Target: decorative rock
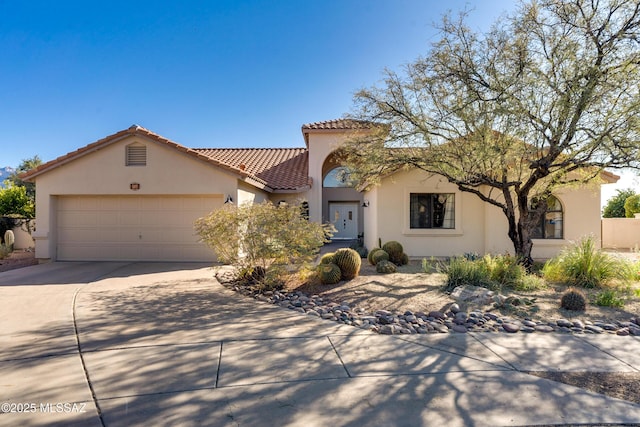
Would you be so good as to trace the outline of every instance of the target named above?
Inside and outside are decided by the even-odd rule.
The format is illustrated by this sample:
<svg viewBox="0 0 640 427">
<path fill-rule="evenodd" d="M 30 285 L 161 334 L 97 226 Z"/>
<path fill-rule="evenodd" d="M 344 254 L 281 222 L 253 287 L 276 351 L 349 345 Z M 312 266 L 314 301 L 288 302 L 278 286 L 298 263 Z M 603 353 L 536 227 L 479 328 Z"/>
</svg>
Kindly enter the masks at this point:
<svg viewBox="0 0 640 427">
<path fill-rule="evenodd" d="M 536 327 L 535 325 L 535 330 L 539 332 L 547 333 L 555 331 L 553 330 L 555 329 L 551 326 L 547 325 L 537 325 Z"/>
<path fill-rule="evenodd" d="M 604 332 L 604 329 L 598 326 L 594 325 L 586 325 L 585 327 L 585 331 L 590 331 L 588 332 L 599 334 Z"/>
<path fill-rule="evenodd" d="M 582 321 L 578 320 L 574 320 L 572 323 L 575 328 L 584 329 L 585 325 Z"/>
<path fill-rule="evenodd" d="M 570 328 L 573 327 L 573 323 L 565 319 L 558 319 L 556 322 L 556 324 L 560 327 Z"/>
<path fill-rule="evenodd" d="M 449 307 L 449 309 L 452 313 L 456 314 L 460 312 L 460 308 L 458 304 L 456 302 Z"/>
<path fill-rule="evenodd" d="M 436 319 L 445 319 L 446 317 L 442 312 L 438 311 L 431 311 L 430 313 L 429 311 L 428 317 L 430 317 Z"/>
<path fill-rule="evenodd" d="M 454 332 L 462 333 L 466 333 L 467 332 L 467 328 L 465 326 L 456 324 L 456 325 L 453 326 L 452 329 Z"/>
<path fill-rule="evenodd" d="M 629 328 L 623 328 L 616 331 L 616 335 L 621 336 L 626 336 L 630 335 L 630 332 Z"/>
<path fill-rule="evenodd" d="M 523 332 L 527 333 L 531 333 L 536 331 L 536 327 L 524 326 L 522 327 L 521 327 L 520 331 Z"/>
<path fill-rule="evenodd" d="M 394 333 L 394 326 L 392 325 L 382 325 L 379 330 L 380 333 L 382 334 L 393 335 Z"/>
<path fill-rule="evenodd" d="M 502 324 L 502 327 L 506 332 L 511 333 L 515 333 L 519 331 L 521 327 L 520 326 L 520 325 L 513 323 L 508 323 L 508 322 Z"/>
<path fill-rule="evenodd" d="M 526 327 L 530 327 L 534 328 L 538 325 L 536 323 L 530 320 L 525 320 L 521 323 Z"/>
</svg>

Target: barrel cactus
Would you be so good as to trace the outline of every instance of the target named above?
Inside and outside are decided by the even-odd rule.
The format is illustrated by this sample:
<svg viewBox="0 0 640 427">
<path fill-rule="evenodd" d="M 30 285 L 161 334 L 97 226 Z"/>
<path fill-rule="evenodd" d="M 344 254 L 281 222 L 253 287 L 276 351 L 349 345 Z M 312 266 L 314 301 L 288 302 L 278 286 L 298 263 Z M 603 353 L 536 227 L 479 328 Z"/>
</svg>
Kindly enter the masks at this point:
<svg viewBox="0 0 640 427">
<path fill-rule="evenodd" d="M 374 254 L 372 258 L 372 265 L 377 265 L 381 260 L 389 261 L 390 258 L 388 253 L 385 251 L 381 249 Z"/>
<path fill-rule="evenodd" d="M 11 251 L 13 251 L 13 247 L 15 242 L 15 238 L 14 234 L 12 230 L 6 230 L 5 234 L 4 235 L 4 242 L 6 247 Z"/>
<path fill-rule="evenodd" d="M 396 272 L 397 269 L 395 264 L 387 260 L 380 260 L 376 265 L 376 270 L 378 273 L 387 274 Z"/>
<path fill-rule="evenodd" d="M 409 256 L 405 253 L 403 253 L 401 257 L 401 264 L 399 265 L 405 265 L 409 264 Z"/>
<path fill-rule="evenodd" d="M 341 271 L 337 264 L 331 263 L 326 264 L 320 264 L 318 267 L 318 273 L 320 280 L 322 284 L 335 284 L 339 282 L 341 278 Z"/>
<path fill-rule="evenodd" d="M 336 251 L 334 256 L 334 260 L 335 264 L 339 267 L 342 273 L 342 279 L 347 280 L 353 279 L 354 277 L 358 276 L 360 270 L 361 264 L 361 258 L 359 254 L 355 250 L 348 248 L 341 248 Z"/>
<path fill-rule="evenodd" d="M 332 253 L 327 253 L 321 256 L 319 264 L 329 264 L 334 262 L 334 257 L 335 253 L 331 252 Z"/>
<path fill-rule="evenodd" d="M 373 262 L 373 257 L 375 253 L 382 250 L 381 248 L 375 248 L 370 251 L 369 252 L 368 257 L 368 261 L 371 265 L 375 265 L 374 260 Z"/>
<path fill-rule="evenodd" d="M 382 246 L 382 249 L 386 251 L 389 255 L 389 260 L 397 265 L 401 265 L 402 260 L 402 256 L 404 252 L 403 246 L 399 242 L 395 241 L 389 241 Z"/>
<path fill-rule="evenodd" d="M 569 288 L 561 297 L 561 307 L 567 310 L 574 311 L 583 311 L 586 309 L 587 299 L 584 293 L 577 289 L 573 288 Z"/>
</svg>

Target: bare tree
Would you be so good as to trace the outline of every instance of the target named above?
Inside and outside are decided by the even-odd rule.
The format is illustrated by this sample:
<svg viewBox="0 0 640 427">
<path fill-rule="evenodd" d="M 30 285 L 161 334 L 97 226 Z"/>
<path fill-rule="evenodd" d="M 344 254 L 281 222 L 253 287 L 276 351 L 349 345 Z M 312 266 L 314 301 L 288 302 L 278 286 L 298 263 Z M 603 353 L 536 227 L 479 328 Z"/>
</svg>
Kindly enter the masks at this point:
<svg viewBox="0 0 640 427">
<path fill-rule="evenodd" d="M 441 27 L 442 36 L 426 55 L 405 66 L 401 73 L 386 71 L 383 86 L 360 90 L 355 97 L 355 118 L 381 123 L 377 132 L 351 139 L 344 146 L 344 160 L 363 185 L 371 185 L 398 168 L 415 168 L 443 176 L 459 188 L 500 209 L 508 220 L 508 234 L 516 253 L 525 265 L 531 264 L 532 233 L 544 214 L 547 199 L 556 188 L 597 180 L 604 168 L 639 167 L 640 99 L 640 3 L 636 0 L 542 0 L 522 3 L 515 13 L 498 21 L 485 33 L 475 32 L 465 25 L 465 14 L 456 19 L 444 17 Z"/>
</svg>

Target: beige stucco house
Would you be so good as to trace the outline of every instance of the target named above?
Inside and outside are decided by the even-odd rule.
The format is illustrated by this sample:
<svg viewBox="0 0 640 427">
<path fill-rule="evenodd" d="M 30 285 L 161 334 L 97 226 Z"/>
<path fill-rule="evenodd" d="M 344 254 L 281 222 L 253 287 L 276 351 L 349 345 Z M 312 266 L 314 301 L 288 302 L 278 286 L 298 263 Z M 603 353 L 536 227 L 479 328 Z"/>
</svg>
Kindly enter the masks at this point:
<svg viewBox="0 0 640 427">
<path fill-rule="evenodd" d="M 307 203 L 310 221 L 333 222 L 337 229 L 336 239 L 353 239 L 363 234 L 365 243 L 369 248 L 377 246 L 378 239 L 400 241 L 410 256 L 449 256 L 467 252 L 488 253 L 513 252 L 507 235 L 507 224 L 501 212 L 470 194 L 462 193 L 441 177 L 428 175 L 416 170 L 399 172 L 384 179 L 380 186 L 361 192 L 354 189 L 335 155 L 342 140 L 355 132 L 367 132 L 367 124 L 357 121 L 341 119 L 302 125 L 305 148 L 256 148 L 220 149 L 188 148 L 135 125 L 44 164 L 22 177 L 36 183 L 36 208 L 37 230 L 34 234 L 37 258 L 59 260 L 211 261 L 215 256 L 198 240 L 193 227 L 194 221 L 226 203 L 269 202 Z M 568 242 L 590 233 L 600 238 L 600 187 L 595 185 L 559 192 L 540 229 L 540 238 L 535 240 L 533 256 L 540 258 L 550 257 Z M 616 175 L 604 174 L 605 181 L 616 182 Z"/>
</svg>

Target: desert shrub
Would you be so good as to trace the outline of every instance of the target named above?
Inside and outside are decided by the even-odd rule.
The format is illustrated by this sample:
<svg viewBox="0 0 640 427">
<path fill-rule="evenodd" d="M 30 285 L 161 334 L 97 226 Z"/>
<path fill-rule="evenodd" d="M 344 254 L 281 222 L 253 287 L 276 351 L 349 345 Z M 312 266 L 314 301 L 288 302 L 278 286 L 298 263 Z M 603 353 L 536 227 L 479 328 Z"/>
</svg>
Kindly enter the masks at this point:
<svg viewBox="0 0 640 427">
<path fill-rule="evenodd" d="M 593 236 L 589 236 L 563 250 L 557 257 L 546 262 L 542 270 L 543 275 L 546 280 L 563 282 L 573 286 L 579 286 L 587 288 L 599 287 L 615 279 L 627 280 L 633 274 L 630 263 L 607 254 L 596 248 Z"/>
<path fill-rule="evenodd" d="M 404 252 L 403 246 L 399 242 L 395 241 L 390 241 L 385 243 L 381 248 L 389 254 L 389 260 L 395 264 L 400 265 L 402 261 L 402 256 Z"/>
<path fill-rule="evenodd" d="M 483 287 L 491 289 L 496 289 L 500 287 L 496 283 L 491 281 L 491 276 L 486 264 L 481 261 L 471 261 L 463 257 L 453 257 L 446 263 L 441 264 L 439 270 L 447 275 L 447 279 L 444 286 L 445 292 L 451 292 L 455 287 L 463 285 L 471 285 Z"/>
<path fill-rule="evenodd" d="M 266 271 L 265 278 L 276 277 L 286 270 L 286 266 L 293 265 L 298 267 L 310 262 L 316 257 L 320 247 L 328 242 L 327 237 L 332 235 L 332 227 L 308 221 L 300 213 L 300 208 L 294 204 L 276 206 L 269 202 L 259 204 L 245 204 L 238 206 L 227 204 L 205 217 L 198 219 L 195 224 L 195 229 L 201 240 L 214 251 L 220 262 L 237 265 L 242 268 L 252 268 L 261 267 Z"/>
<path fill-rule="evenodd" d="M 331 252 L 332 253 L 325 253 L 325 254 L 321 256 L 319 263 L 320 264 L 329 264 L 334 262 L 334 259 L 335 253 Z"/>
<path fill-rule="evenodd" d="M 361 265 L 361 258 L 359 254 L 354 250 L 349 248 L 341 248 L 336 251 L 334 256 L 334 260 L 335 264 L 339 267 L 342 273 L 342 279 L 349 280 L 355 278 L 359 273 Z"/>
<path fill-rule="evenodd" d="M 397 271 L 397 268 L 395 264 L 387 260 L 382 260 L 376 264 L 376 271 L 379 273 L 386 274 L 393 273 Z"/>
<path fill-rule="evenodd" d="M 374 254 L 372 258 L 372 265 L 378 265 L 376 264 L 383 260 L 388 261 L 390 260 L 389 254 L 385 251 L 381 249 Z"/>
<path fill-rule="evenodd" d="M 526 270 L 523 265 L 518 263 L 517 258 L 507 255 L 500 255 L 492 257 L 491 255 L 486 255 L 481 259 L 487 266 L 490 273 L 490 279 L 502 285 L 513 286 L 522 281 L 527 274 Z"/>
<path fill-rule="evenodd" d="M 468 285 L 479 286 L 494 290 L 498 290 L 505 286 L 522 291 L 528 291 L 543 288 L 545 283 L 541 278 L 527 273 L 525 268 L 518 263 L 517 259 L 509 255 L 500 255 L 496 256 L 486 255 L 480 258 L 464 256 L 451 258 L 448 263 L 441 264 L 437 270 L 447 274 L 447 281 L 445 285 L 445 291 L 450 291 L 460 285 Z M 422 267 L 428 272 L 425 260 Z"/>
<path fill-rule="evenodd" d="M 584 293 L 576 288 L 570 288 L 563 293 L 560 303 L 561 308 L 572 311 L 583 311 L 586 309 L 587 299 Z"/>
<path fill-rule="evenodd" d="M 625 304 L 625 299 L 620 293 L 620 292 L 614 289 L 607 289 L 598 293 L 595 297 L 595 304 L 599 306 L 612 307 L 623 307 Z"/>
<path fill-rule="evenodd" d="M 11 252 L 10 248 L 4 244 L 0 244 L 0 259 L 3 259 L 7 257 Z"/>
<path fill-rule="evenodd" d="M 341 271 L 337 264 L 331 263 L 327 264 L 320 264 L 318 267 L 318 272 L 319 278 L 322 284 L 334 284 L 338 283 L 341 279 Z"/>
</svg>

